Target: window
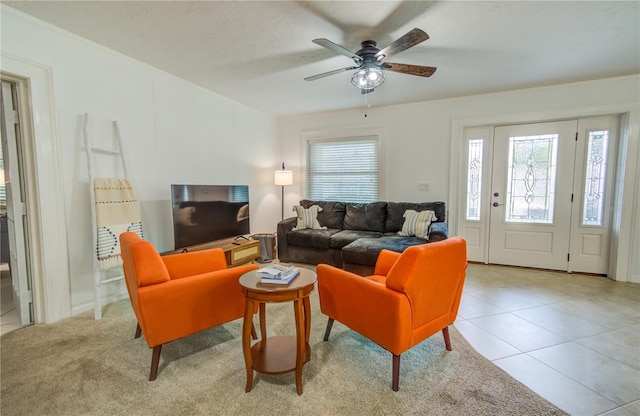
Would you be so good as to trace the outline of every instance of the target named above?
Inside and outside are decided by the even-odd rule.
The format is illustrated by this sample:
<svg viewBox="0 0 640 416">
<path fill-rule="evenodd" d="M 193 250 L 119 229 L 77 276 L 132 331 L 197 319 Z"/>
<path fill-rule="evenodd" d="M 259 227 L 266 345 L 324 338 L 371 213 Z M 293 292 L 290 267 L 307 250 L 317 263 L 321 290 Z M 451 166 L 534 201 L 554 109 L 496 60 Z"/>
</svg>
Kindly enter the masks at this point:
<svg viewBox="0 0 640 416">
<path fill-rule="evenodd" d="M 482 168 L 483 146 L 483 139 L 470 139 L 468 143 L 467 193 L 467 207 L 466 220 L 480 220 L 481 209 L 480 205 L 482 185 Z"/>
<path fill-rule="evenodd" d="M 378 200 L 378 172 L 379 146 L 377 137 L 362 137 L 356 138 L 321 140 L 309 140 L 307 146 L 307 178 L 306 194 L 308 199 L 315 200 L 356 202 L 363 203 L 372 202 Z"/>
<path fill-rule="evenodd" d="M 604 212 L 603 212 L 605 196 L 607 150 L 609 131 L 590 131 L 588 137 L 588 153 L 586 163 L 585 180 L 585 184 L 583 200 L 583 208 L 582 225 L 596 225 L 601 226 L 603 223 Z"/>
<path fill-rule="evenodd" d="M 231 186 L 230 189 L 230 199 L 229 197 L 230 202 L 249 202 L 249 197 L 248 186 L 244 185 L 237 186 Z"/>
</svg>

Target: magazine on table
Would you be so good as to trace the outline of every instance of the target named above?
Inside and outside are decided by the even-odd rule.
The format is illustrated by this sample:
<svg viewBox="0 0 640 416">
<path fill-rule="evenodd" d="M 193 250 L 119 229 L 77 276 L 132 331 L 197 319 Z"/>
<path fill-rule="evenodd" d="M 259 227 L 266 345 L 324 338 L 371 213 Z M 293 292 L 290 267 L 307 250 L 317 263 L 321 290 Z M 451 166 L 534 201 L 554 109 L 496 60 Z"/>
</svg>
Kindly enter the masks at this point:
<svg viewBox="0 0 640 416">
<path fill-rule="evenodd" d="M 292 280 L 300 273 L 300 270 L 291 265 L 280 265 L 270 265 L 260 269 L 256 272 L 260 280 L 261 283 L 284 284 L 288 284 Z"/>
<path fill-rule="evenodd" d="M 260 277 L 273 278 L 277 278 L 290 272 L 295 269 L 293 265 L 285 264 L 274 264 L 258 269 L 256 273 Z"/>
</svg>

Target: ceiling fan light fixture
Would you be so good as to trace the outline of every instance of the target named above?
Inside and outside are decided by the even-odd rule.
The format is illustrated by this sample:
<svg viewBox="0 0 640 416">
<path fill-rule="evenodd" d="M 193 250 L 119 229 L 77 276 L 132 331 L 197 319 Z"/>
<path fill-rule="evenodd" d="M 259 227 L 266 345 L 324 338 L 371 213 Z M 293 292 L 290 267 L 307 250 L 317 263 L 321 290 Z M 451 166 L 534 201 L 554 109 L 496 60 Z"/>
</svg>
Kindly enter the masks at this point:
<svg viewBox="0 0 640 416">
<path fill-rule="evenodd" d="M 352 74 L 351 82 L 353 85 L 361 89 L 373 89 L 383 84 L 385 77 L 383 71 L 379 68 L 371 66 L 373 67 L 369 67 L 361 68 Z"/>
</svg>

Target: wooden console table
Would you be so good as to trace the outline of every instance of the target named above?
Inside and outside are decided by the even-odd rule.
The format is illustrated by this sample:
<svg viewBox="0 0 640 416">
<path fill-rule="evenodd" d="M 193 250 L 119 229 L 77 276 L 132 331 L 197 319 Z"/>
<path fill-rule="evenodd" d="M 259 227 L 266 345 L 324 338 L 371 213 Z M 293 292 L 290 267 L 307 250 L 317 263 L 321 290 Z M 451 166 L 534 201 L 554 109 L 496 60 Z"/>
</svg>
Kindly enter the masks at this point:
<svg viewBox="0 0 640 416">
<path fill-rule="evenodd" d="M 230 239 L 220 240 L 188 247 L 182 249 L 161 253 L 164 255 L 186 252 L 198 251 L 215 248 L 220 248 L 224 251 L 228 267 L 232 267 L 251 262 L 259 258 L 260 256 L 260 242 L 257 240 L 249 240 L 242 238 L 232 238 Z"/>
</svg>

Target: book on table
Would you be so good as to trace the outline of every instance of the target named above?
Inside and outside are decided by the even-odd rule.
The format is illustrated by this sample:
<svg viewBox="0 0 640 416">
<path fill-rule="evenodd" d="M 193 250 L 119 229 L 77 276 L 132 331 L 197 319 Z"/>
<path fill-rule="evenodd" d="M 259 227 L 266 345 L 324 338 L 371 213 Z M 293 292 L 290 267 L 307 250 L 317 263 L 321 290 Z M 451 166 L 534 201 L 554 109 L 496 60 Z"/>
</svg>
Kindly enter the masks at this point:
<svg viewBox="0 0 640 416">
<path fill-rule="evenodd" d="M 291 265 L 276 264 L 267 266 L 256 271 L 257 276 L 259 277 L 261 283 L 284 284 L 288 284 L 292 280 L 300 273 L 300 270 Z"/>
</svg>

